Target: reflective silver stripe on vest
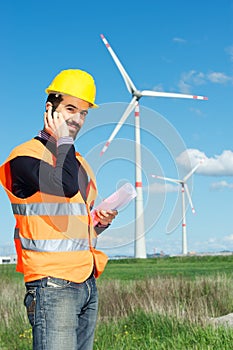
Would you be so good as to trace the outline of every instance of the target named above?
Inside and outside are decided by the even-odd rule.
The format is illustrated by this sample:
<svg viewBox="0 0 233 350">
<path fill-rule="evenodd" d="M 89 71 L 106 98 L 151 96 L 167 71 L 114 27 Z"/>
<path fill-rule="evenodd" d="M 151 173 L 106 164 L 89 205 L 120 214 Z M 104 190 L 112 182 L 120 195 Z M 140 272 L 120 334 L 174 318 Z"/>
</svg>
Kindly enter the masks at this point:
<svg viewBox="0 0 233 350">
<path fill-rule="evenodd" d="M 15 226 L 14 235 L 14 239 L 19 239 L 20 238 L 19 233 L 19 228 L 16 228 Z"/>
<path fill-rule="evenodd" d="M 22 237 L 20 237 L 21 244 L 23 249 L 28 250 L 40 252 L 63 252 L 72 251 L 89 250 L 90 248 L 88 243 L 88 239 L 73 239 L 55 240 L 57 239 L 51 240 L 33 240 Z M 92 239 L 93 247 L 95 247 L 97 239 Z"/>
<path fill-rule="evenodd" d="M 26 216 L 37 216 L 35 215 L 41 216 L 45 215 L 48 216 L 81 215 L 87 215 L 86 205 L 83 203 L 36 203 L 22 204 L 18 204 L 12 203 L 12 209 L 14 214 Z"/>
</svg>

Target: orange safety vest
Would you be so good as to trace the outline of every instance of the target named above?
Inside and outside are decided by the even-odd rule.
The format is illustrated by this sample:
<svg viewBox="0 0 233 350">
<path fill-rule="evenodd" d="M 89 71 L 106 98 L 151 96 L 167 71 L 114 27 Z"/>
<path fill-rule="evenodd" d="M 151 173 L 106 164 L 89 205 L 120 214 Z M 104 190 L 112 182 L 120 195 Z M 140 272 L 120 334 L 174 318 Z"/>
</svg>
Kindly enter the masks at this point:
<svg viewBox="0 0 233 350">
<path fill-rule="evenodd" d="M 28 282 L 48 276 L 69 280 L 75 282 L 80 283 L 86 280 L 94 269 L 97 278 L 103 271 L 108 259 L 107 255 L 102 252 L 95 249 L 97 239 L 97 235 L 94 229 L 90 208 L 93 204 L 97 194 L 96 181 L 93 173 L 88 164 L 78 152 L 75 156 L 82 165 L 90 179 L 87 190 L 87 199 L 85 202 L 79 191 L 76 195 L 71 198 L 67 198 L 43 193 L 39 191 L 27 198 L 22 199 L 17 197 L 12 193 L 11 180 L 10 161 L 19 156 L 27 156 L 36 158 L 45 161 L 53 166 L 53 155 L 39 140 L 33 139 L 17 147 L 13 150 L 5 162 L 0 166 L 0 180 L 11 202 L 13 213 L 16 219 L 15 234 L 14 239 L 18 258 L 17 263 L 16 270 L 24 274 L 24 281 Z"/>
</svg>

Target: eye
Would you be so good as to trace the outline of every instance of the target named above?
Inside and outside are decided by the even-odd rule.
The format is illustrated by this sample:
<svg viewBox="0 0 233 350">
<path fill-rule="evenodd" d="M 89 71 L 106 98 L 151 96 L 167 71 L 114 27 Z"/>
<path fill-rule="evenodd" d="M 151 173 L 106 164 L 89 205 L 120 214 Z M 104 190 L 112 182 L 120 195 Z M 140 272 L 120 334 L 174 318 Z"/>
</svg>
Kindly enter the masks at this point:
<svg viewBox="0 0 233 350">
<path fill-rule="evenodd" d="M 71 107 L 72 106 L 67 106 L 66 109 L 68 112 L 73 113 L 75 112 L 75 108 Z"/>
<path fill-rule="evenodd" d="M 81 111 L 80 114 L 82 118 L 86 118 L 86 117 L 88 113 L 87 111 Z"/>
</svg>

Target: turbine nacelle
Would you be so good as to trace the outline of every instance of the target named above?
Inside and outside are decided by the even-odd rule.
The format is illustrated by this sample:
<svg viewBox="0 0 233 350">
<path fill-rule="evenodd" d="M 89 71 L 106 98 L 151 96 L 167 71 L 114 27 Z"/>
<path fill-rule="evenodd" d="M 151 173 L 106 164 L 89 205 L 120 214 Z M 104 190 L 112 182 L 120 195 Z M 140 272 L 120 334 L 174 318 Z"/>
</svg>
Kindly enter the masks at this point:
<svg viewBox="0 0 233 350">
<path fill-rule="evenodd" d="M 132 97 L 136 97 L 137 99 L 138 102 L 139 100 L 142 96 L 142 92 L 138 90 L 136 90 L 132 92 Z"/>
</svg>

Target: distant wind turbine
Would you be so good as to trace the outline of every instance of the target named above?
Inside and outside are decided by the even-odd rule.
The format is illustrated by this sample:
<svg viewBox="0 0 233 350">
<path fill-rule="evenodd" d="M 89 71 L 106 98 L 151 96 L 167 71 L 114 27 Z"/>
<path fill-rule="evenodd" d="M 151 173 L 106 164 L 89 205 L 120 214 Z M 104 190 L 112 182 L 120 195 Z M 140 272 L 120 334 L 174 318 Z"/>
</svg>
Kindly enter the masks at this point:
<svg viewBox="0 0 233 350">
<path fill-rule="evenodd" d="M 167 181 L 173 182 L 181 185 L 182 201 L 182 253 L 183 255 L 187 255 L 188 251 L 187 246 L 187 232 L 186 227 L 187 229 L 186 223 L 186 219 L 185 198 L 185 192 L 187 196 L 192 210 L 193 214 L 195 214 L 195 210 L 192 201 L 190 193 L 186 182 L 194 173 L 197 169 L 203 162 L 203 160 L 201 160 L 182 180 L 169 178 L 156 175 L 152 175 L 153 178 L 161 179 Z"/>
<path fill-rule="evenodd" d="M 183 98 L 203 100 L 208 100 L 208 97 L 194 95 L 175 93 L 164 92 L 148 90 L 138 90 L 132 81 L 105 37 L 101 33 L 101 37 L 105 45 L 113 59 L 119 70 L 123 78 L 127 88 L 132 97 L 130 102 L 118 123 L 101 151 L 102 156 L 106 151 L 110 144 L 126 120 L 133 110 L 135 110 L 135 155 L 136 165 L 135 176 L 136 178 L 135 185 L 137 193 L 136 202 L 135 217 L 135 258 L 146 258 L 146 250 L 144 226 L 143 202 L 142 183 L 141 156 L 140 125 L 139 99 L 143 96 L 156 97 Z"/>
</svg>

